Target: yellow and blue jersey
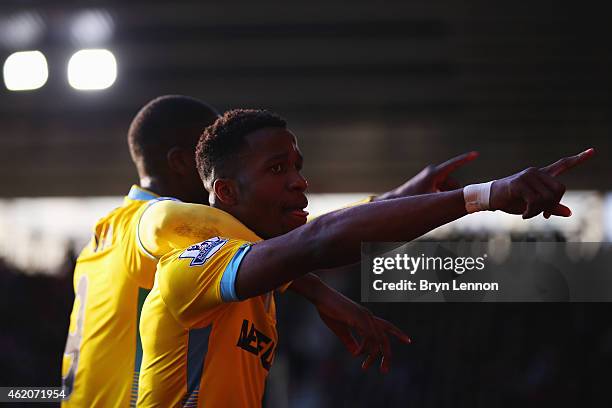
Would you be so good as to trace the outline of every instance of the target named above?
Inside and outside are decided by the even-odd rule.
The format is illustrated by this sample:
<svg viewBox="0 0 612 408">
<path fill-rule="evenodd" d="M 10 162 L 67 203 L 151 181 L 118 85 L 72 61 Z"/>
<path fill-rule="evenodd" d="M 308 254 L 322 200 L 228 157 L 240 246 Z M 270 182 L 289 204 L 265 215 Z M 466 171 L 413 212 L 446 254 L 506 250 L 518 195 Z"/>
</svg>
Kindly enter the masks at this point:
<svg viewBox="0 0 612 408">
<path fill-rule="evenodd" d="M 154 286 L 143 306 L 140 327 L 143 344 L 143 357 L 139 385 L 138 407 L 218 407 L 257 407 L 261 405 L 267 375 L 272 364 L 278 340 L 277 336 L 274 297 L 271 293 L 238 302 L 234 288 L 236 274 L 241 261 L 252 243 L 261 240 L 255 234 L 228 213 L 212 208 L 204 212 L 199 205 L 167 201 L 151 206 L 141 218 L 140 238 L 143 245 L 154 255 L 166 253 L 159 262 Z M 233 239 L 216 237 L 194 245 L 187 246 L 194 237 L 214 233 Z M 279 289 L 282 293 L 290 283 Z M 354 205 L 371 201 L 369 198 Z"/>
<path fill-rule="evenodd" d="M 266 377 L 271 367 L 278 341 L 277 334 L 274 298 L 272 293 L 238 302 L 234 288 L 235 278 L 241 261 L 250 249 L 250 243 L 241 240 L 216 237 L 186 248 L 172 251 L 160 260 L 154 286 L 143 307 L 140 328 L 143 341 L 143 358 L 141 370 L 138 407 L 221 407 L 252 407 L 261 406 Z"/>
<path fill-rule="evenodd" d="M 141 350 L 138 329 L 138 320 L 143 302 L 154 282 L 157 259 L 146 254 L 139 246 L 137 228 L 140 216 L 152 199 L 156 199 L 157 195 L 133 185 L 122 205 L 98 221 L 94 228 L 93 237 L 77 259 L 73 280 L 75 295 L 68 336 L 62 364 L 62 382 L 68 399 L 61 404 L 65 407 L 127 407 L 136 403 L 137 383 L 141 357 Z"/>
</svg>

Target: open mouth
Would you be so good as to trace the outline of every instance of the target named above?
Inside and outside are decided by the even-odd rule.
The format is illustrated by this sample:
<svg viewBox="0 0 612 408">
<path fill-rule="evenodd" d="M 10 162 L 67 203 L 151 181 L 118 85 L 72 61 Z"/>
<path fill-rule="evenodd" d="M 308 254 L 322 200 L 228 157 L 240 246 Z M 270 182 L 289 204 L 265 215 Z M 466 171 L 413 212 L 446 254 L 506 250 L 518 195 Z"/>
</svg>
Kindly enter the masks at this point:
<svg viewBox="0 0 612 408">
<path fill-rule="evenodd" d="M 291 216 L 302 219 L 306 219 L 309 213 L 303 209 L 308 206 L 308 202 L 306 198 L 305 198 L 294 204 L 285 206 L 284 211 Z"/>
<path fill-rule="evenodd" d="M 306 211 L 302 209 L 296 209 L 292 210 L 288 210 L 289 214 L 294 216 L 297 217 L 305 218 L 307 217 L 309 213 Z"/>
</svg>

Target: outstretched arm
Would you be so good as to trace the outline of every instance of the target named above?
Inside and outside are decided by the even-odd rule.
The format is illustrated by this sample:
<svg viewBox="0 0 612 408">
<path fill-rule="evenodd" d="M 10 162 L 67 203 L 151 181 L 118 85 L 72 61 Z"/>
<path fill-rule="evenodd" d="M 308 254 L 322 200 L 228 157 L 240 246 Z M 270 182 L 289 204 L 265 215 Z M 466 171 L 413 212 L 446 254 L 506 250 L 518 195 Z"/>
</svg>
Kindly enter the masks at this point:
<svg viewBox="0 0 612 408">
<path fill-rule="evenodd" d="M 358 261 L 361 241 L 410 241 L 435 228 L 467 215 L 463 189 L 445 192 L 381 201 L 341 210 L 322 216 L 309 223 L 282 236 L 255 244 L 243 259 L 236 277 L 235 288 L 238 298 L 243 299 L 264 293 L 312 270 L 331 268 Z M 590 149 L 580 154 L 562 159 L 549 166 L 539 169 L 531 168 L 492 183 L 488 188 L 487 202 L 482 204 L 484 208 L 503 211 L 513 214 L 523 214 L 523 218 L 530 218 L 544 211 L 553 215 L 564 216 L 572 215 L 568 208 L 559 203 L 566 188 L 554 177 L 592 157 L 594 150 Z"/>
</svg>

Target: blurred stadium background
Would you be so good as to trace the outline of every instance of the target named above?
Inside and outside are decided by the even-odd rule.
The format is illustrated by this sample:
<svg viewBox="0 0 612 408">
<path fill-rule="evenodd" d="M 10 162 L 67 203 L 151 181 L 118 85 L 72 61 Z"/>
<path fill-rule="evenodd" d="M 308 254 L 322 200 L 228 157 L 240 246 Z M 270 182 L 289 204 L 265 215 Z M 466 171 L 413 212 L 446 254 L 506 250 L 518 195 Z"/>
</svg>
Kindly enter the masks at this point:
<svg viewBox="0 0 612 408">
<path fill-rule="evenodd" d="M 570 220 L 524 222 L 511 216 L 474 215 L 431 234 L 436 239 L 468 240 L 484 239 L 610 241 L 612 237 L 611 153 L 612 61 L 609 46 L 612 30 L 607 13 L 587 3 L 566 5 L 550 2 L 500 4 L 482 1 L 384 2 L 255 2 L 73 1 L 7 0 L 0 3 L 0 52 L 4 83 L 0 90 L 0 341 L 0 385 L 57 386 L 72 297 L 71 275 L 74 260 L 97 218 L 118 204 L 136 178 L 125 141 L 129 121 L 140 107 L 155 96 L 171 93 L 193 95 L 223 110 L 235 107 L 269 108 L 283 115 L 299 138 L 310 183 L 310 212 L 322 212 L 369 193 L 384 191 L 400 184 L 425 166 L 474 149 L 482 156 L 457 173 L 464 183 L 494 179 L 533 164 L 543 164 L 593 145 L 599 151 L 595 160 L 563 177 L 571 190 L 567 200 L 575 215 Z M 277 407 L 376 406 L 535 406 L 573 403 L 583 406 L 612 401 L 607 381 L 612 355 L 612 324 L 607 304 L 370 304 L 373 310 L 413 335 L 414 345 L 395 348 L 394 370 L 385 377 L 372 372 L 364 374 L 321 323 L 312 308 L 289 294 L 279 303 L 280 348 L 269 383 L 265 405 Z M 82 49 L 106 49 L 115 57 L 116 78 L 99 62 L 67 77 L 71 55 Z M 349 273 L 323 273 L 323 277 L 358 301 L 360 276 L 354 266 Z M 8 63 L 14 53 L 36 50 L 46 59 L 47 72 L 37 72 L 33 60 L 17 69 Z M 76 77 L 109 86 L 104 90 L 79 90 Z M 44 84 L 36 90 L 11 91 L 15 84 L 30 79 Z"/>
</svg>

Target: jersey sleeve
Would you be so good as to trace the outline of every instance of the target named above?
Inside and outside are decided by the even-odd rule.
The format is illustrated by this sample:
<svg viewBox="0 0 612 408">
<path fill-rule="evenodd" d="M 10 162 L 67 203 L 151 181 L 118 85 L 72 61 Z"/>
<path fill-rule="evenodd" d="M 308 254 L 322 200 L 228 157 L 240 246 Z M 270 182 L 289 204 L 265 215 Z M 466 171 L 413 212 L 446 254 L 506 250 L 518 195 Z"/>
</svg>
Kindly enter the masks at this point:
<svg viewBox="0 0 612 408">
<path fill-rule="evenodd" d="M 196 327 L 203 318 L 218 306 L 228 302 L 238 301 L 235 290 L 235 281 L 237 272 L 242 260 L 251 247 L 250 243 L 245 241 L 215 237 L 181 250 L 174 251 L 160 260 L 158 272 L 158 282 L 162 299 L 174 317 L 185 327 Z"/>
<path fill-rule="evenodd" d="M 189 246 L 196 242 L 219 236 L 252 242 L 256 242 L 260 240 L 258 236 L 230 214 L 218 209 L 205 205 L 184 203 L 179 201 L 164 199 L 158 199 L 150 202 L 140 217 L 137 233 L 137 238 L 141 249 L 152 257 L 159 258 L 171 251 Z"/>
</svg>

